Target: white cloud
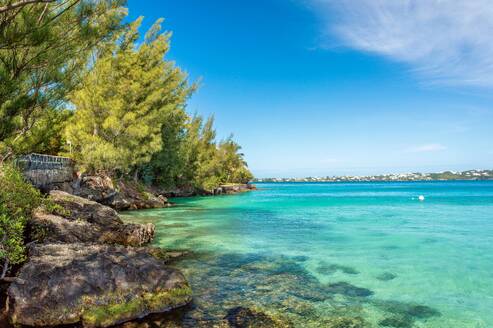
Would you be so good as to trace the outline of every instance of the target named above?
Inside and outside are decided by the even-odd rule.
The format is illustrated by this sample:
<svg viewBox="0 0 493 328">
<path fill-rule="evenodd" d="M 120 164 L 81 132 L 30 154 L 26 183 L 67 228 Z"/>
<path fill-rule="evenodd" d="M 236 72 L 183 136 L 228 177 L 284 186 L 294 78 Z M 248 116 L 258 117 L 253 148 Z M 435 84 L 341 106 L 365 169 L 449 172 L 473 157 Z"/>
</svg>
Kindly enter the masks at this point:
<svg viewBox="0 0 493 328">
<path fill-rule="evenodd" d="M 427 152 L 433 152 L 445 150 L 448 148 L 444 146 L 444 145 L 436 143 L 430 143 L 432 144 L 427 144 L 414 147 L 411 148 L 406 151 L 409 152 L 414 153 Z"/>
<path fill-rule="evenodd" d="M 348 46 L 365 51 L 380 54 L 401 62 L 409 63 L 415 71 L 429 82 L 488 87 L 493 87 L 493 2 L 489 0 L 310 0 L 327 23 L 327 32 L 334 33 Z"/>
</svg>

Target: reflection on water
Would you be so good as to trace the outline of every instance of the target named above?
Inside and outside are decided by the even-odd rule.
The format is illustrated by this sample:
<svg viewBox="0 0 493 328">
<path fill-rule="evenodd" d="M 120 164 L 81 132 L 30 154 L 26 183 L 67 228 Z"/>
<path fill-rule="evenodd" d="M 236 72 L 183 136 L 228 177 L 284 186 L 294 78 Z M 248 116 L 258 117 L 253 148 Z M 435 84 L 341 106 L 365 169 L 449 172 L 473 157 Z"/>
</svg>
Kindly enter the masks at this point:
<svg viewBox="0 0 493 328">
<path fill-rule="evenodd" d="M 472 183 L 400 184 L 392 189 L 392 184 L 374 185 L 347 184 L 342 185 L 268 185 L 269 189 L 241 195 L 177 200 L 179 206 L 169 209 L 126 213 L 127 220 L 156 223 L 157 229 L 156 244 L 169 249 L 191 250 L 190 255 L 172 264 L 184 272 L 194 289 L 194 300 L 192 304 L 172 314 L 156 315 L 148 319 L 125 324 L 125 328 L 138 327 L 229 327 L 234 326 L 257 327 L 265 326 L 296 327 L 492 327 L 493 285 L 490 278 L 493 267 L 492 249 L 493 183 Z M 423 204 L 412 200 L 413 194 L 427 194 L 427 202 Z M 334 197 L 339 191 L 345 195 Z"/>
</svg>

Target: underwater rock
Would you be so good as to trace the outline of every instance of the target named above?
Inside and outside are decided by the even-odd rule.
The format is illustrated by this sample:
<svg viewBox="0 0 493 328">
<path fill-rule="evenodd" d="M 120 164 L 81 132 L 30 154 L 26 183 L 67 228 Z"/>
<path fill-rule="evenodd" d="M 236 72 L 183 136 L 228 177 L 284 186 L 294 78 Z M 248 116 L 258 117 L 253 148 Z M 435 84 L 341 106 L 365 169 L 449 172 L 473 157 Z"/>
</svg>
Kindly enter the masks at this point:
<svg viewBox="0 0 493 328">
<path fill-rule="evenodd" d="M 376 275 L 376 279 L 383 281 L 389 281 L 394 279 L 398 276 L 394 274 L 389 272 L 385 272 L 381 274 L 377 276 Z"/>
<path fill-rule="evenodd" d="M 18 275 L 19 281 L 11 284 L 8 290 L 7 312 L 12 323 L 16 325 L 48 326 L 81 323 L 85 327 L 106 327 L 155 313 L 165 312 L 184 305 L 191 301 L 191 289 L 181 272 L 168 266 L 150 254 L 146 248 L 129 248 L 121 246 L 77 244 L 47 244 L 34 247 L 30 252 L 29 260 L 20 270 Z"/>
<path fill-rule="evenodd" d="M 299 287 L 295 286 L 297 281 L 295 277 L 288 279 L 285 289 L 286 294 L 294 296 L 300 299 L 305 301 L 316 302 L 322 302 L 330 298 L 332 296 L 325 290 L 324 290 L 323 286 L 317 283 L 302 279 L 299 280 L 308 283 Z"/>
<path fill-rule="evenodd" d="M 239 304 L 248 309 L 268 308 L 270 318 L 275 321 L 284 323 L 278 327 L 287 327 L 286 322 L 290 322 L 298 317 L 313 317 L 316 311 L 313 304 L 332 296 L 323 289 L 324 285 L 320 284 L 317 279 L 301 266 L 288 257 L 281 256 L 277 257 L 252 254 L 227 253 L 220 256 L 203 255 L 199 258 L 193 257 L 187 257 L 180 265 L 189 278 L 194 289 L 194 308 L 187 313 L 181 327 L 196 327 L 187 323 L 192 322 L 203 322 L 204 318 L 209 321 L 208 327 L 221 327 L 225 317 L 224 309 L 234 308 Z M 245 305 L 245 300 L 255 300 L 251 303 Z"/>
<path fill-rule="evenodd" d="M 376 301 L 371 302 L 375 305 L 387 313 L 391 314 L 391 316 L 381 321 L 379 325 L 383 326 L 405 328 L 412 327 L 415 320 L 431 318 L 437 316 L 441 316 L 440 312 L 428 306 L 411 303 L 408 303 L 396 301 Z"/>
<path fill-rule="evenodd" d="M 414 320 L 408 316 L 392 316 L 394 317 L 390 317 L 386 318 L 379 322 L 379 325 L 383 327 L 405 328 L 410 328 L 413 326 L 413 322 Z"/>
<path fill-rule="evenodd" d="M 329 264 L 324 262 L 320 262 L 319 266 L 316 269 L 317 272 L 322 274 L 329 275 L 336 273 L 338 271 L 340 271 L 346 274 L 350 274 L 352 275 L 359 274 L 359 272 L 355 269 L 351 267 L 342 265 L 334 264 Z"/>
<path fill-rule="evenodd" d="M 410 305 L 407 310 L 407 314 L 416 318 L 420 318 L 420 319 L 424 318 L 428 318 L 436 316 L 440 316 L 441 314 L 440 312 L 430 307 L 422 305 Z"/>
<path fill-rule="evenodd" d="M 364 288 L 355 286 L 349 283 L 345 282 L 336 282 L 338 283 L 329 284 L 327 288 L 327 290 L 331 293 L 336 294 L 340 294 L 345 296 L 356 297 L 366 297 L 370 296 L 374 294 L 371 290 Z"/>
<path fill-rule="evenodd" d="M 400 246 L 396 245 L 389 245 L 381 247 L 386 250 L 397 250 L 401 248 Z"/>
<path fill-rule="evenodd" d="M 192 308 L 193 301 L 191 303 L 184 306 L 176 309 L 170 312 L 162 313 L 151 314 L 143 318 L 140 318 L 117 325 L 116 325 L 111 328 L 189 328 L 210 327 L 211 325 L 204 325 L 198 320 L 189 320 L 192 318 L 186 317 L 186 313 Z"/>
<path fill-rule="evenodd" d="M 319 281 L 303 264 L 296 261 L 291 256 L 275 256 L 256 253 L 218 253 L 209 252 L 199 255 L 187 256 L 184 260 L 179 262 L 179 266 L 190 279 L 190 283 L 194 288 L 194 301 L 187 309 L 178 324 L 161 321 L 160 325 L 151 327 L 229 327 L 229 322 L 225 317 L 225 309 L 233 309 L 240 305 L 244 308 L 262 312 L 278 323 L 277 327 L 314 327 L 357 328 L 368 327 L 368 323 L 362 319 L 366 314 L 363 304 L 373 302 L 373 298 L 354 297 L 373 294 L 370 290 L 353 286 L 347 283 L 332 284 L 332 287 Z"/>
<path fill-rule="evenodd" d="M 308 260 L 309 258 L 308 256 L 300 255 L 298 256 L 292 256 L 291 259 L 298 262 L 304 262 Z"/>
<path fill-rule="evenodd" d="M 184 223 L 174 223 L 170 224 L 160 224 L 160 227 L 165 228 L 185 228 L 190 227 L 190 224 Z"/>
<path fill-rule="evenodd" d="M 324 290 L 323 285 L 300 264 L 288 258 L 282 257 L 277 258 L 266 258 L 245 264 L 238 269 L 232 272 L 233 275 L 245 275 L 246 280 L 262 282 L 254 285 L 255 290 L 263 290 L 270 291 L 270 295 L 275 295 L 280 298 L 290 296 L 294 296 L 304 301 L 319 302 L 327 300 L 331 295 Z"/>
<path fill-rule="evenodd" d="M 262 328 L 277 327 L 276 323 L 274 320 L 264 313 L 253 310 L 240 306 L 228 310 L 227 315 L 223 318 L 228 321 L 229 327 L 236 328 Z"/>
<path fill-rule="evenodd" d="M 292 296 L 288 296 L 280 303 L 287 312 L 295 314 L 305 318 L 312 317 L 316 315 L 316 310 L 312 303 L 300 298 Z"/>
<path fill-rule="evenodd" d="M 365 322 L 362 318 L 358 317 L 334 317 L 324 320 L 324 327 L 331 328 L 362 328 L 367 327 L 366 323 Z"/>
<path fill-rule="evenodd" d="M 411 303 L 407 303 L 395 301 L 377 301 L 376 304 L 378 306 L 382 309 L 388 312 L 400 315 L 414 317 L 412 318 L 423 319 L 441 315 L 441 313 L 435 309 L 427 306 Z"/>
<path fill-rule="evenodd" d="M 150 247 L 145 247 L 148 253 L 158 259 L 162 260 L 167 263 L 169 263 L 183 258 L 192 255 L 192 252 L 181 250 L 168 250 L 158 247 L 152 247 L 148 246 Z"/>
</svg>

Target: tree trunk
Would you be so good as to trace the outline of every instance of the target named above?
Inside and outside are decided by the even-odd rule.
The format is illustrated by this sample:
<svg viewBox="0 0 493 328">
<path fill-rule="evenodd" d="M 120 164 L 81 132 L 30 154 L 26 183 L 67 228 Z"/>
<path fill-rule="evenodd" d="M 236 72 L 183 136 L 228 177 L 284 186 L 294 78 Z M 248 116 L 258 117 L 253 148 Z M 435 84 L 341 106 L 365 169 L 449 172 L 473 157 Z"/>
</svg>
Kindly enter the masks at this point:
<svg viewBox="0 0 493 328">
<path fill-rule="evenodd" d="M 9 150 L 3 154 L 0 154 L 0 166 L 4 164 L 3 163 L 9 159 L 13 154 L 12 150 L 11 149 L 7 149 Z"/>
<path fill-rule="evenodd" d="M 3 265 L 2 272 L 0 276 L 0 280 L 3 280 L 5 277 L 8 270 L 9 265 L 9 261 L 7 257 Z"/>
</svg>

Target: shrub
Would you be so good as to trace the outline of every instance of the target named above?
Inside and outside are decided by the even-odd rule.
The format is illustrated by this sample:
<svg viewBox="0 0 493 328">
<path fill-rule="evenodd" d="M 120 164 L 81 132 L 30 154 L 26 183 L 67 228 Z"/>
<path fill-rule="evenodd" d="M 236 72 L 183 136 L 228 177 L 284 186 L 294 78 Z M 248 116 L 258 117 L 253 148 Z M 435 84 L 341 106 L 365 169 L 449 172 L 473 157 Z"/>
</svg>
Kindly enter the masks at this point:
<svg viewBox="0 0 493 328">
<path fill-rule="evenodd" d="M 10 265 L 21 263 L 25 260 L 24 231 L 27 220 L 30 216 L 33 210 L 41 204 L 42 198 L 39 191 L 25 181 L 19 171 L 9 164 L 0 165 L 0 260 L 2 267 L 0 274 L 0 279 L 4 278 L 8 270 Z"/>
</svg>

